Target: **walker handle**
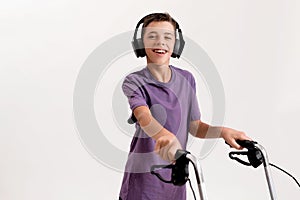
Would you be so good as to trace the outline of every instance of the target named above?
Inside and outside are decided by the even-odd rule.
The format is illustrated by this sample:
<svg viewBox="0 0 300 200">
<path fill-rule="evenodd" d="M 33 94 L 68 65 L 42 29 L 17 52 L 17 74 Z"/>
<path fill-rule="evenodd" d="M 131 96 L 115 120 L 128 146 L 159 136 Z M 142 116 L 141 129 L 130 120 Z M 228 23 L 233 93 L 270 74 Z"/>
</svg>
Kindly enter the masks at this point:
<svg viewBox="0 0 300 200">
<path fill-rule="evenodd" d="M 248 151 L 236 152 L 231 152 L 229 153 L 229 157 L 234 160 L 238 161 L 238 162 L 248 166 L 252 166 L 255 168 L 256 168 L 262 164 L 264 159 L 262 154 L 261 150 L 256 147 L 257 143 L 258 142 L 247 140 L 236 140 L 237 143 L 241 146 L 245 148 L 247 148 Z M 249 162 L 244 161 L 233 155 L 247 155 L 248 159 Z"/>
</svg>

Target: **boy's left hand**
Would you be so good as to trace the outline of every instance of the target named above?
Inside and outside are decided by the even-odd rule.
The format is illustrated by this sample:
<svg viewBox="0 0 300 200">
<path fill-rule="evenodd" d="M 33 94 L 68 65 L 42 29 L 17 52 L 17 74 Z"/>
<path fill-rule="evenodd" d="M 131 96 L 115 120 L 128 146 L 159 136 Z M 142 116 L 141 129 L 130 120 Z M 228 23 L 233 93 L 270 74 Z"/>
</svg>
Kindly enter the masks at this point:
<svg viewBox="0 0 300 200">
<path fill-rule="evenodd" d="M 235 141 L 238 140 L 251 140 L 249 141 L 253 140 L 247 136 L 244 132 L 235 130 L 233 129 L 224 127 L 221 133 L 221 137 L 231 146 L 239 150 L 244 149 Z"/>
</svg>

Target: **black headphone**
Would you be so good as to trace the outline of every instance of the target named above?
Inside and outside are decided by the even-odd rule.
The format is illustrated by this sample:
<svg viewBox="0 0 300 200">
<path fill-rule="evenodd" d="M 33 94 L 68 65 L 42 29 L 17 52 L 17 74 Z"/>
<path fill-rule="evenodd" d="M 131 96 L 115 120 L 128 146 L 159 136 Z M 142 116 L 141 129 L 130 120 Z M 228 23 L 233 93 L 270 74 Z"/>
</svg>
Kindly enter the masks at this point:
<svg viewBox="0 0 300 200">
<path fill-rule="evenodd" d="M 146 56 L 146 54 L 142 38 L 137 38 L 137 34 L 139 26 L 143 23 L 145 18 L 151 15 L 160 14 L 164 14 L 162 13 L 154 13 L 146 16 L 141 19 L 136 26 L 133 38 L 132 45 L 135 53 L 137 57 L 142 57 Z M 174 48 L 171 57 L 176 58 L 176 57 L 179 58 L 183 50 L 185 43 L 184 38 L 183 40 L 182 32 L 180 28 L 178 23 L 173 19 L 176 25 L 176 28 L 175 32 L 177 29 L 176 36 L 178 31 L 178 34 L 179 38 L 176 37 L 175 42 Z"/>
</svg>

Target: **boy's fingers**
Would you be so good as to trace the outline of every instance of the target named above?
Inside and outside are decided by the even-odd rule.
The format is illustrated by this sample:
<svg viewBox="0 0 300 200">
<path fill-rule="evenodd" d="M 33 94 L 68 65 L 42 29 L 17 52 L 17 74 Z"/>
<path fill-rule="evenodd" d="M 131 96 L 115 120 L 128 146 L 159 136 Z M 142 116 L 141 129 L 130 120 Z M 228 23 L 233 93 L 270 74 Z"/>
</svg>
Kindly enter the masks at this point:
<svg viewBox="0 0 300 200">
<path fill-rule="evenodd" d="M 163 140 L 165 141 L 158 141 L 156 144 L 155 149 L 155 153 L 156 153 L 163 159 L 167 161 L 171 161 L 175 159 L 173 158 L 172 154 L 171 156 L 170 153 L 173 154 L 170 151 L 173 146 L 173 143 L 167 140 Z"/>
<path fill-rule="evenodd" d="M 169 161 L 168 156 L 169 149 L 169 145 L 165 146 L 160 149 L 160 154 L 159 154 L 164 160 Z"/>
<path fill-rule="evenodd" d="M 163 159 L 170 162 L 175 160 L 175 154 L 177 150 L 182 148 L 179 142 L 175 136 L 171 136 L 173 137 L 163 137 L 156 140 L 156 143 L 154 148 L 154 152 L 156 153 Z"/>
<path fill-rule="evenodd" d="M 237 143 L 235 139 L 230 139 L 232 140 L 228 141 L 229 145 L 234 148 L 237 149 L 242 149 L 242 147 Z"/>
<path fill-rule="evenodd" d="M 161 147 L 160 142 L 156 142 L 155 149 L 153 150 L 157 153 L 158 153 Z"/>
<path fill-rule="evenodd" d="M 161 139 L 156 141 L 156 146 L 155 150 L 159 151 L 161 148 L 169 144 L 170 142 L 170 141 L 165 139 Z"/>
<path fill-rule="evenodd" d="M 157 153 L 165 146 L 166 146 L 167 141 L 163 140 L 158 140 L 156 143 L 154 151 Z"/>
</svg>

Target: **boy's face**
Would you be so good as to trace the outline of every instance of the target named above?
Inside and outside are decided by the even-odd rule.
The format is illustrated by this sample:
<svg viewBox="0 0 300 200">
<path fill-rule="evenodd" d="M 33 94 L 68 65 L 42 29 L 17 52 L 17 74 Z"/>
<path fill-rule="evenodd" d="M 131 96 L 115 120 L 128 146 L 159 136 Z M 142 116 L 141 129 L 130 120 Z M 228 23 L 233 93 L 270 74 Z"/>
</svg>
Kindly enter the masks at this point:
<svg viewBox="0 0 300 200">
<path fill-rule="evenodd" d="M 147 63 L 149 64 L 151 63 L 157 65 L 169 65 L 169 61 L 172 54 L 175 42 L 175 28 L 170 22 L 164 21 L 160 22 L 151 22 L 145 29 L 143 39 L 145 50 L 147 57 Z"/>
</svg>

